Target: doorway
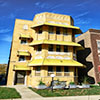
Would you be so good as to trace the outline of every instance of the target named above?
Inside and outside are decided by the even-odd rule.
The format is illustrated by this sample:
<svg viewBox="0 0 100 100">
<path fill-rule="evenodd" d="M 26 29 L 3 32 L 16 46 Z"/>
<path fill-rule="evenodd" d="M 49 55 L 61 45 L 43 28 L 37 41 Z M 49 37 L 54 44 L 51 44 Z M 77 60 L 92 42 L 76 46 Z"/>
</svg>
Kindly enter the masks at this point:
<svg viewBox="0 0 100 100">
<path fill-rule="evenodd" d="M 26 72 L 24 71 L 16 71 L 15 74 L 15 85 L 24 85 L 26 81 L 25 80 Z"/>
</svg>

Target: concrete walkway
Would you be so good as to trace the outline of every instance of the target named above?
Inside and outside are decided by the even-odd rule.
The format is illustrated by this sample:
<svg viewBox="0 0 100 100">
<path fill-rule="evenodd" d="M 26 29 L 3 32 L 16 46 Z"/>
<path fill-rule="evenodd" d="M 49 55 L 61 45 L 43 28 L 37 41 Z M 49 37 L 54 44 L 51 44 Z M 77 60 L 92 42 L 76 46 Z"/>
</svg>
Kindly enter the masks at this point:
<svg viewBox="0 0 100 100">
<path fill-rule="evenodd" d="M 23 86 L 14 86 L 15 89 L 16 87 L 16 89 L 20 94 L 23 100 L 27 99 L 28 100 L 29 99 L 42 98 L 42 97 L 28 88 L 29 87 Z"/>
</svg>

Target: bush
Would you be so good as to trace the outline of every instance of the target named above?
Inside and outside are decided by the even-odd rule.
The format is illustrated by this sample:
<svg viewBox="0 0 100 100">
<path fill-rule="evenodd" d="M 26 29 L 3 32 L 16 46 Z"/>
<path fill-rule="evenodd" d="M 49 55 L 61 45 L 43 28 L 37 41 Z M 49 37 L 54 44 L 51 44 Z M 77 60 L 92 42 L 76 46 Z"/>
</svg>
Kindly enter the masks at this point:
<svg viewBox="0 0 100 100">
<path fill-rule="evenodd" d="M 44 85 L 46 84 L 41 81 L 43 80 L 40 80 L 39 85 Z"/>
<path fill-rule="evenodd" d="M 100 82 L 98 82 L 98 83 L 100 87 Z"/>
<path fill-rule="evenodd" d="M 73 82 L 68 83 L 71 85 L 72 85 L 76 84 Z"/>
</svg>

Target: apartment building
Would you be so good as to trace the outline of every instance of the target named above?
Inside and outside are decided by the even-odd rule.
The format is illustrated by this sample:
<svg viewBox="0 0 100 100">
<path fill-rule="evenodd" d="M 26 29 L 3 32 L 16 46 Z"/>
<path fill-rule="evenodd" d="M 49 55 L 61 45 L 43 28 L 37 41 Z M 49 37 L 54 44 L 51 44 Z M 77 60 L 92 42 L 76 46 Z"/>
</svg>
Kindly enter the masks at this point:
<svg viewBox="0 0 100 100">
<path fill-rule="evenodd" d="M 91 83 L 96 83 L 100 82 L 100 30 L 93 29 L 89 29 L 88 31 L 81 35 L 76 38 L 76 42 L 80 43 L 85 49 L 80 51 L 79 50 L 77 55 L 78 57 L 78 61 L 79 61 L 85 65 L 86 65 L 86 67 L 83 71 L 81 70 L 82 73 L 80 73 L 81 76 L 82 74 L 83 73 L 85 74 L 83 75 L 88 75 L 90 78 Z"/>
<path fill-rule="evenodd" d="M 33 20 L 33 21 L 26 20 L 16 19 L 15 24 L 13 35 L 11 50 L 11 52 L 9 62 L 8 72 L 7 85 L 19 85 L 17 84 L 29 85 L 34 87 L 38 85 L 40 80 L 42 80 L 46 85 L 50 85 L 52 79 L 50 76 L 51 74 L 55 74 L 54 80 L 65 81 L 67 85 L 70 82 L 78 82 L 78 69 L 80 68 L 84 68 L 83 64 L 77 61 L 76 52 L 78 50 L 79 50 L 83 49 L 81 45 L 77 43 L 75 43 L 75 34 L 77 34 L 82 33 L 79 27 L 74 26 L 74 22 L 71 16 L 58 14 L 45 12 L 45 13 L 36 14 Z"/>
</svg>

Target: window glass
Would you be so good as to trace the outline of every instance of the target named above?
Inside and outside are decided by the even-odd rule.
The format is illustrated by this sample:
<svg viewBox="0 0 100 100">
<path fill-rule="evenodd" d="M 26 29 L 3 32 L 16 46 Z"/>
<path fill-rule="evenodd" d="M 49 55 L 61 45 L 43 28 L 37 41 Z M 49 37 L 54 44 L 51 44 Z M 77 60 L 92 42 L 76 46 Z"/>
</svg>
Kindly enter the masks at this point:
<svg viewBox="0 0 100 100">
<path fill-rule="evenodd" d="M 38 72 L 41 70 L 40 66 L 37 66 L 36 68 L 36 72 L 37 70 Z"/>
<path fill-rule="evenodd" d="M 49 48 L 48 50 L 50 51 L 53 51 L 53 45 L 49 45 L 48 49 Z"/>
<path fill-rule="evenodd" d="M 49 34 L 53 34 L 54 32 L 53 33 L 54 27 L 49 27 Z"/>
<path fill-rule="evenodd" d="M 56 51 L 59 52 L 61 51 L 61 46 L 57 45 L 56 47 Z"/>
<path fill-rule="evenodd" d="M 38 32 L 40 34 L 42 34 L 42 27 L 39 27 Z"/>
<path fill-rule="evenodd" d="M 48 72 L 53 72 L 53 66 L 48 66 Z"/>
<path fill-rule="evenodd" d="M 61 72 L 61 66 L 57 66 L 56 68 L 56 72 Z"/>
<path fill-rule="evenodd" d="M 69 72 L 69 68 L 65 66 L 64 67 L 64 72 Z"/>
<path fill-rule="evenodd" d="M 76 48 L 74 46 L 73 48 L 73 52 L 75 55 L 76 51 Z"/>
<path fill-rule="evenodd" d="M 63 28 L 63 35 L 68 35 L 67 32 L 67 28 Z"/>
<path fill-rule="evenodd" d="M 37 51 L 41 51 L 42 49 L 42 45 L 38 45 L 37 50 Z"/>
<path fill-rule="evenodd" d="M 19 59 L 19 61 L 25 61 L 25 56 L 20 56 Z"/>
<path fill-rule="evenodd" d="M 59 36 L 60 32 L 60 28 L 58 26 L 56 29 L 56 34 L 58 34 Z"/>
<path fill-rule="evenodd" d="M 68 52 L 68 47 L 66 46 L 64 46 L 64 52 Z"/>
<path fill-rule="evenodd" d="M 21 40 L 21 44 L 27 44 L 27 40 L 25 39 L 23 40 Z"/>
</svg>

